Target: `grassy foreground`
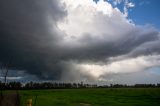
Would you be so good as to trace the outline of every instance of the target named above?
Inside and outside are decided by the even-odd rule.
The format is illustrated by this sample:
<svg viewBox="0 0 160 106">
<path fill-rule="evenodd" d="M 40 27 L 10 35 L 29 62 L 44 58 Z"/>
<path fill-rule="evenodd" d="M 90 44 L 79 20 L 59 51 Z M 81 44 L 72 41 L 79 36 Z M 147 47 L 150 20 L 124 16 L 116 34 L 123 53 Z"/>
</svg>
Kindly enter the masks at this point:
<svg viewBox="0 0 160 106">
<path fill-rule="evenodd" d="M 92 106 L 160 106 L 160 88 L 110 88 L 106 89 L 102 88 L 95 88 L 93 89 L 63 89 L 43 90 L 23 90 L 19 91 L 21 95 L 21 105 L 26 106 L 25 103 L 26 103 L 26 99 L 31 98 L 33 99 L 33 105 L 37 94 L 37 101 L 36 106 L 81 106 L 81 104 L 92 104 Z"/>
</svg>

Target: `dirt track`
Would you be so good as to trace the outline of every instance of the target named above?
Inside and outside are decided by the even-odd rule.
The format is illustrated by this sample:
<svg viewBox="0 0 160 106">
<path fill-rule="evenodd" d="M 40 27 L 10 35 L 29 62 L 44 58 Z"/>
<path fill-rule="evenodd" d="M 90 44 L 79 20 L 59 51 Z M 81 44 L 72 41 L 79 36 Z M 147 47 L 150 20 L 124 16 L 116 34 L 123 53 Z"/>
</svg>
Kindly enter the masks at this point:
<svg viewBox="0 0 160 106">
<path fill-rule="evenodd" d="M 20 102 L 19 98 L 19 94 L 18 96 L 17 93 L 14 93 L 10 94 L 3 94 L 2 98 L 0 95 L 0 106 L 19 106 L 19 100 Z"/>
</svg>

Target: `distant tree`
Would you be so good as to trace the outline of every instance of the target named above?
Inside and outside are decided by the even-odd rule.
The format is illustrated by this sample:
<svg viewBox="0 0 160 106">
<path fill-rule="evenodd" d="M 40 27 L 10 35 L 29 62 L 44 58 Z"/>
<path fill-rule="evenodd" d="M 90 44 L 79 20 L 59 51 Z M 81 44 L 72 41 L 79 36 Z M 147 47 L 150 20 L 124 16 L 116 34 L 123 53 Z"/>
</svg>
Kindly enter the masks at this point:
<svg viewBox="0 0 160 106">
<path fill-rule="evenodd" d="M 5 90 L 6 85 L 7 81 L 7 77 L 10 65 L 10 61 L 8 64 L 1 64 L 0 68 L 2 80 L 4 77 L 4 84 L 3 81 L 0 85 L 1 92 L 0 97 L 0 105 L 1 105 L 3 97 L 3 90 Z"/>
<path fill-rule="evenodd" d="M 157 87 L 160 87 L 160 83 L 159 84 L 158 82 Z"/>
</svg>

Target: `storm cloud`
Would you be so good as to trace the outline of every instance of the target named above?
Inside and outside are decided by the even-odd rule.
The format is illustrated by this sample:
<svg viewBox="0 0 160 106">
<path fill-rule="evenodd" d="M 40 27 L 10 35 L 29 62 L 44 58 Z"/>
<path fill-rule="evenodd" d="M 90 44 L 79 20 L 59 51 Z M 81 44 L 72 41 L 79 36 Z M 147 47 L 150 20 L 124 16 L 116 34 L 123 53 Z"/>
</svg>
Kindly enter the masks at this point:
<svg viewBox="0 0 160 106">
<path fill-rule="evenodd" d="M 85 0 L 85 2 L 80 2 L 80 0 L 40 0 L 16 0 L 12 1 L 6 0 L 1 0 L 0 3 L 0 61 L 2 65 L 12 60 L 12 65 L 10 68 L 18 71 L 22 70 L 29 74 L 34 75 L 40 79 L 66 80 L 73 81 L 77 80 L 79 81 L 90 80 L 88 81 L 107 79 L 108 75 L 114 76 L 118 74 L 122 75 L 122 74 L 138 72 L 142 73 L 143 71 L 153 67 L 159 67 L 160 60 L 159 58 L 160 50 L 159 46 L 160 42 L 159 38 L 160 34 L 158 30 L 152 26 L 140 26 L 136 25 L 128 19 L 125 13 L 123 13 L 118 9 L 113 7 L 106 1 L 101 0 L 96 3 L 91 0 Z"/>
<path fill-rule="evenodd" d="M 0 3 L 0 35 L 1 33 L 0 40 L 0 60 L 2 63 L 6 63 L 12 59 L 12 64 L 15 68 L 19 70 L 19 69 L 26 70 L 28 73 L 35 74 L 40 77 L 42 77 L 42 72 L 50 71 L 53 70 L 54 76 L 51 77 L 55 78 L 59 77 L 59 70 L 57 73 L 56 69 L 51 69 L 48 63 L 50 57 L 51 58 L 56 57 L 56 51 L 54 48 L 54 42 L 60 39 L 58 30 L 56 27 L 56 23 L 60 20 L 67 14 L 62 7 L 64 6 L 61 4 L 56 0 L 53 1 L 49 0 L 16 0 L 12 1 L 6 0 L 1 0 Z M 49 18 L 50 18 L 54 21 L 51 22 L 55 24 L 50 25 Z M 54 64 L 56 64 L 56 62 L 53 58 Z"/>
</svg>

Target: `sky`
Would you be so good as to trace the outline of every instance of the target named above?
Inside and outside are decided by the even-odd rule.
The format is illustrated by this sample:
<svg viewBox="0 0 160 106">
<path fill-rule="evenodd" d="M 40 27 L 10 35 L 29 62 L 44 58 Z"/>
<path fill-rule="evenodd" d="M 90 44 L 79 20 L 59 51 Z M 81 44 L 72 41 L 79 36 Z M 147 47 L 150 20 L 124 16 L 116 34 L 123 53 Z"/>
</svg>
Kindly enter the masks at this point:
<svg viewBox="0 0 160 106">
<path fill-rule="evenodd" d="M 128 18 L 132 19 L 135 24 L 140 25 L 145 25 L 147 24 L 155 26 L 158 29 L 160 29 L 160 20 L 159 22 L 160 16 L 160 11 L 159 13 L 160 6 L 159 8 L 160 1 L 158 0 L 130 0 L 130 3 L 131 1 L 134 5 L 134 7 L 132 8 L 130 8 L 128 16 Z M 123 10 L 123 3 L 119 4 L 117 6 L 122 12 Z"/>
<path fill-rule="evenodd" d="M 6 0 L 1 0 L 0 3 L 0 67 L 1 65 L 0 74 L 0 79 L 2 82 L 5 71 L 9 69 L 7 80 L 10 81 L 49 81 L 76 82 L 80 82 L 102 84 L 109 84 L 113 83 L 124 84 L 151 83 L 160 83 L 160 27 L 160 17 L 159 8 L 160 0 L 12 0 L 14 1 Z"/>
</svg>

